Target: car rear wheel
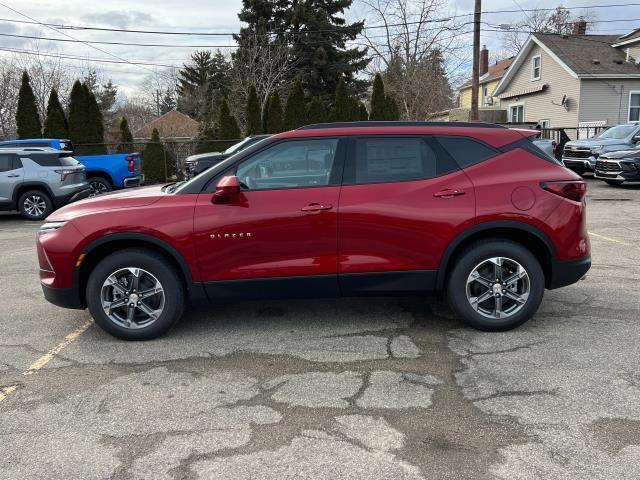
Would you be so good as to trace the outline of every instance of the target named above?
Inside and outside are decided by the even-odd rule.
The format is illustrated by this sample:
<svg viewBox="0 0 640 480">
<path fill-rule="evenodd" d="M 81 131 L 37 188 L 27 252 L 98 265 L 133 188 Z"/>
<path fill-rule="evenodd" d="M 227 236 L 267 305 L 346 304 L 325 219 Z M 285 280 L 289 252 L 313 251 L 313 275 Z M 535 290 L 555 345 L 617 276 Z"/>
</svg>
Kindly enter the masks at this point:
<svg viewBox="0 0 640 480">
<path fill-rule="evenodd" d="M 615 186 L 619 186 L 623 184 L 625 182 L 618 180 L 605 180 L 605 181 L 608 185 Z"/>
<path fill-rule="evenodd" d="M 463 252 L 456 262 L 448 278 L 447 295 L 452 310 L 470 326 L 485 331 L 503 331 L 513 329 L 530 319 L 538 309 L 544 293 L 545 279 L 541 266 L 533 254 L 521 245 L 508 240 L 494 239 L 474 244 Z"/>
<path fill-rule="evenodd" d="M 107 179 L 100 177 L 91 177 L 87 180 L 91 188 L 91 196 L 93 196 L 101 194 L 106 193 L 113 190 L 113 186 L 111 184 Z"/>
<path fill-rule="evenodd" d="M 18 201 L 18 208 L 23 218 L 30 220 L 41 220 L 47 217 L 53 210 L 53 204 L 48 194 L 39 190 L 26 191 L 21 195 Z"/>
<path fill-rule="evenodd" d="M 86 292 L 87 304 L 90 312 L 98 325 L 116 337 L 127 340 L 146 340 L 155 338 L 167 332 L 181 318 L 184 308 L 184 289 L 178 274 L 170 263 L 162 256 L 152 251 L 141 249 L 128 249 L 108 255 L 94 268 L 89 277 Z"/>
</svg>

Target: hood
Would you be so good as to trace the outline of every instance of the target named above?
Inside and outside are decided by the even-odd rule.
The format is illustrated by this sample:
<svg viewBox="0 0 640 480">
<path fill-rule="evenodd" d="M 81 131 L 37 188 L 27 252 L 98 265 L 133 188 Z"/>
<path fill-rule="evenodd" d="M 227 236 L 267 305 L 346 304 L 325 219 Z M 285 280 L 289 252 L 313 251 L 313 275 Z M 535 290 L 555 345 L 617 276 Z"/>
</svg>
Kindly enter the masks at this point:
<svg viewBox="0 0 640 480">
<path fill-rule="evenodd" d="M 636 160 L 640 159 L 640 148 L 636 148 L 634 149 L 621 150 L 612 152 L 608 152 L 602 155 L 601 154 L 601 158 L 608 159 L 622 159 L 624 158 Z"/>
<path fill-rule="evenodd" d="M 59 221 L 68 220 L 89 213 L 117 209 L 142 207 L 153 204 L 167 194 L 162 191 L 163 185 L 154 185 L 152 186 L 128 189 L 113 192 L 92 197 L 69 204 L 51 214 L 46 221 Z"/>
<path fill-rule="evenodd" d="M 566 143 L 564 148 L 571 147 L 576 147 L 589 148 L 600 145 L 604 146 L 615 145 L 620 145 L 625 143 L 624 140 L 618 139 L 605 139 L 591 138 L 580 140 L 570 141 Z"/>
</svg>

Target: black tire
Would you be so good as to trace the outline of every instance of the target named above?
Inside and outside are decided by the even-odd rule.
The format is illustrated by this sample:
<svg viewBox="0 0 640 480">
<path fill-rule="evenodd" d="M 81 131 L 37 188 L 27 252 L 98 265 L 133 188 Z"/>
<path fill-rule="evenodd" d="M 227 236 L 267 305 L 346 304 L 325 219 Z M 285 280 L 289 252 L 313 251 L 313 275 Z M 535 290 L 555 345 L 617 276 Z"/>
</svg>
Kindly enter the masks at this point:
<svg viewBox="0 0 640 480">
<path fill-rule="evenodd" d="M 54 209 L 52 201 L 49 195 L 45 192 L 41 190 L 29 190 L 21 195 L 18 201 L 18 209 L 23 217 L 28 220 L 42 220 L 48 216 Z"/>
<path fill-rule="evenodd" d="M 451 308 L 467 325 L 483 331 L 504 331 L 512 329 L 522 324 L 531 318 L 538 309 L 543 297 L 545 285 L 545 279 L 543 271 L 536 257 L 527 249 L 518 243 L 505 239 L 486 239 L 467 248 L 458 256 L 447 280 L 447 297 Z M 473 308 L 467 297 L 467 279 L 474 269 L 484 261 L 494 257 L 505 257 L 516 261 L 525 269 L 529 277 L 529 296 L 520 310 L 502 319 L 487 318 Z"/>
<path fill-rule="evenodd" d="M 608 185 L 615 186 L 619 186 L 623 184 L 624 182 L 625 181 L 615 180 L 605 180 L 605 181 Z"/>
<path fill-rule="evenodd" d="M 113 190 L 113 186 L 109 180 L 102 177 L 95 176 L 93 177 L 89 177 L 87 180 L 92 190 L 91 195 L 97 195 L 109 192 Z"/>
<path fill-rule="evenodd" d="M 88 279 L 86 291 L 86 299 L 88 308 L 96 323 L 109 333 L 124 340 L 148 340 L 156 338 L 166 333 L 176 324 L 183 314 L 185 302 L 185 294 L 183 284 L 178 273 L 169 261 L 161 255 L 150 250 L 142 249 L 126 249 L 109 255 L 99 262 L 91 272 Z M 102 287 L 107 278 L 116 271 L 129 267 L 133 267 L 142 269 L 151 274 L 159 281 L 164 290 L 164 307 L 162 312 L 154 322 L 147 326 L 136 329 L 131 329 L 120 325 L 107 316 L 101 304 L 101 295 Z"/>
</svg>

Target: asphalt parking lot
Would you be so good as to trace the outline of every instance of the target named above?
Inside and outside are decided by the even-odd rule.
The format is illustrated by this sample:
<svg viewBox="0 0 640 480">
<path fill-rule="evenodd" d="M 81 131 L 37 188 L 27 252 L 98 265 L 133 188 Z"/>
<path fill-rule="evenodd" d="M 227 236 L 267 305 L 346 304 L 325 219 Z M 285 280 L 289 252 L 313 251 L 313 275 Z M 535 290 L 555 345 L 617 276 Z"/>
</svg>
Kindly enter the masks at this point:
<svg viewBox="0 0 640 480">
<path fill-rule="evenodd" d="M 190 312 L 170 334 L 154 342 L 132 343 L 115 340 L 91 323 L 87 312 L 60 309 L 45 302 L 38 282 L 34 233 L 38 226 L 9 213 L 0 218 L 0 479 L 80 478 L 85 479 L 372 479 L 638 479 L 640 459 L 640 187 L 615 188 L 589 180 L 588 211 L 594 264 L 586 280 L 566 288 L 547 293 L 537 317 L 517 330 L 504 333 L 483 333 L 466 328 L 433 300 L 400 298 L 253 302 Z"/>
</svg>

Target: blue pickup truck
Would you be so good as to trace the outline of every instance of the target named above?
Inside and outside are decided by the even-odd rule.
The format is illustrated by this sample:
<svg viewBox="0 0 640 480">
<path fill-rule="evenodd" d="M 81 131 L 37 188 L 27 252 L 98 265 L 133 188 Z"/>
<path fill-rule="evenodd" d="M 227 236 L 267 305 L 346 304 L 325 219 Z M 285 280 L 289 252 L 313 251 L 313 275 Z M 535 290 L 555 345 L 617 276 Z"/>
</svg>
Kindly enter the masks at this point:
<svg viewBox="0 0 640 480">
<path fill-rule="evenodd" d="M 0 142 L 0 148 L 48 147 L 63 151 L 68 151 L 80 162 L 85 166 L 87 179 L 92 189 L 92 194 L 104 193 L 112 190 L 138 186 L 143 183 L 144 177 L 141 171 L 141 162 L 139 153 L 128 153 L 105 155 L 94 155 L 74 156 L 75 149 L 71 141 L 63 139 L 25 139 Z"/>
</svg>

